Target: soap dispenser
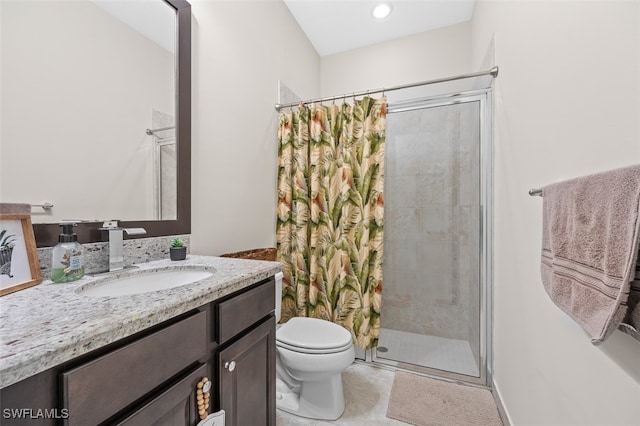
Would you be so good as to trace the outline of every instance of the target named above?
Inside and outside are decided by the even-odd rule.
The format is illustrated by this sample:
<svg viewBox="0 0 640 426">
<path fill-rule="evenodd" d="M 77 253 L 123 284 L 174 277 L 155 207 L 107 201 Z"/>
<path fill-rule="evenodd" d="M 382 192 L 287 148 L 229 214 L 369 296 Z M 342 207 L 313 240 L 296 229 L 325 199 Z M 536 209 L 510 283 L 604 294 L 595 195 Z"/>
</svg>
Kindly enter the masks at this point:
<svg viewBox="0 0 640 426">
<path fill-rule="evenodd" d="M 73 232 L 73 228 L 77 225 L 74 223 L 61 223 L 62 232 L 59 236 L 59 243 L 53 248 L 52 255 L 51 281 L 58 283 L 63 283 L 77 280 L 84 276 L 83 246 L 77 242 L 77 235 Z"/>
</svg>

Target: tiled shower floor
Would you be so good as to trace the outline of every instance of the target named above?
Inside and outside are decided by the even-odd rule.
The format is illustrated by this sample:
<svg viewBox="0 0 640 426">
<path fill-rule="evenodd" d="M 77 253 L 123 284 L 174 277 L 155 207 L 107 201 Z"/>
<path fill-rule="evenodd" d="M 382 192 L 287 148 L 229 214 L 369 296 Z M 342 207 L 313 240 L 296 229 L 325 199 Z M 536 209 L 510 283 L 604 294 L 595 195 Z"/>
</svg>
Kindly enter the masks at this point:
<svg viewBox="0 0 640 426">
<path fill-rule="evenodd" d="M 431 336 L 389 329 L 381 328 L 378 344 L 378 348 L 386 348 L 387 352 L 377 351 L 377 358 L 380 359 L 406 363 L 477 377 L 479 376 L 478 367 L 468 341 Z"/>
</svg>

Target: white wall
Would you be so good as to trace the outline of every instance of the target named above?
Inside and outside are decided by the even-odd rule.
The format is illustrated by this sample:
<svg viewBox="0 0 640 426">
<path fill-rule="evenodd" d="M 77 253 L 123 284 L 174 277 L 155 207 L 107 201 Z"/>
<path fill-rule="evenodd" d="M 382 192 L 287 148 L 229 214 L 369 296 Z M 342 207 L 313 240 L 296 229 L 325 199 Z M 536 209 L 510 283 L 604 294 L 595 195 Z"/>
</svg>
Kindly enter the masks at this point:
<svg viewBox="0 0 640 426">
<path fill-rule="evenodd" d="M 540 282 L 541 199 L 529 197 L 527 190 L 560 180 L 640 162 L 640 10 L 638 2 L 479 1 L 471 22 L 321 58 L 321 96 L 326 96 L 424 80 L 484 69 L 483 60 L 494 33 L 496 62 L 501 72 L 496 82 L 495 235 L 495 343 L 494 380 L 513 425 L 628 425 L 640 422 L 640 344 L 621 332 L 614 333 L 602 346 L 594 347 L 582 330 L 549 300 Z"/>
<path fill-rule="evenodd" d="M 470 40 L 470 23 L 464 23 L 401 38 L 387 42 L 321 57 L 321 96 L 331 96 L 417 82 L 475 71 L 471 69 Z M 446 89 L 454 90 L 459 86 L 449 85 Z M 389 96 L 395 96 L 394 92 L 389 92 Z"/>
<path fill-rule="evenodd" d="M 319 57 L 282 1 L 220 1 L 192 0 L 193 45 L 192 156 L 192 224 L 191 253 L 212 255 L 254 248 L 275 246 L 277 151 L 277 114 L 272 106 L 278 101 L 278 80 L 282 80 L 287 86 L 304 98 L 314 97 L 319 95 Z"/>
<path fill-rule="evenodd" d="M 637 425 L 640 421 L 640 343 L 617 331 L 601 346 L 593 346 L 584 332 L 552 303 L 543 289 L 540 278 L 541 217 L 542 199 L 529 197 L 527 190 L 557 181 L 640 162 L 640 3 L 608 1 L 530 2 L 479 1 L 472 20 L 473 64 L 480 63 L 491 38 L 495 33 L 495 52 L 500 74 L 496 81 L 495 230 L 495 302 L 494 323 L 495 383 L 512 423 L 517 425 Z"/>
</svg>

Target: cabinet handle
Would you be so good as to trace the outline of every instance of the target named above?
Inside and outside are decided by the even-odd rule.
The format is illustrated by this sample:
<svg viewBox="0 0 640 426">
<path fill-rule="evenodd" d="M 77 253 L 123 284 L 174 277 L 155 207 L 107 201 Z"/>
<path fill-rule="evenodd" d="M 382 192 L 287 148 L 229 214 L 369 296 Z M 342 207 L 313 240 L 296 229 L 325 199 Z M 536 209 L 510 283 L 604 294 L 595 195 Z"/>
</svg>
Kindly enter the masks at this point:
<svg viewBox="0 0 640 426">
<path fill-rule="evenodd" d="M 224 368 L 229 370 L 231 372 L 235 369 L 236 365 L 235 361 L 230 361 L 232 362 L 225 362 L 224 367 Z"/>
</svg>

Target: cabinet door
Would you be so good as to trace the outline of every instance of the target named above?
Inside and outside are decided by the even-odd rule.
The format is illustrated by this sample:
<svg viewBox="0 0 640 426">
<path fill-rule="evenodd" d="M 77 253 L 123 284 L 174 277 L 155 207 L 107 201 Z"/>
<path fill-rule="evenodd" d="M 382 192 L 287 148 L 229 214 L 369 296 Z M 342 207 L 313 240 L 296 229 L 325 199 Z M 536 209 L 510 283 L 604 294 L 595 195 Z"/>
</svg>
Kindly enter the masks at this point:
<svg viewBox="0 0 640 426">
<path fill-rule="evenodd" d="M 218 358 L 219 386 L 218 392 L 221 409 L 225 410 L 226 426 L 266 425 L 275 426 L 275 322 L 274 317 L 270 317 L 256 328 L 219 352 Z"/>
<path fill-rule="evenodd" d="M 198 423 L 200 419 L 196 410 L 196 394 L 197 384 L 201 379 L 207 375 L 206 365 L 201 365 L 194 370 L 181 380 L 122 420 L 115 424 L 125 426 L 146 426 L 150 425 L 161 426 L 192 426 Z"/>
</svg>

